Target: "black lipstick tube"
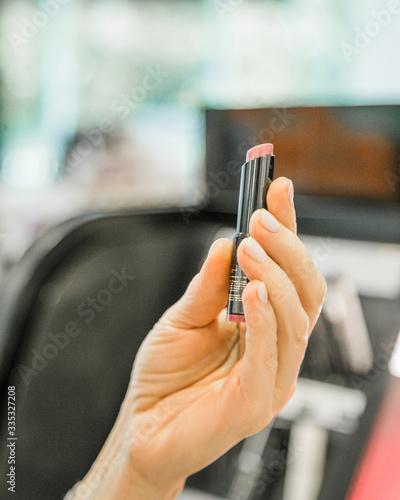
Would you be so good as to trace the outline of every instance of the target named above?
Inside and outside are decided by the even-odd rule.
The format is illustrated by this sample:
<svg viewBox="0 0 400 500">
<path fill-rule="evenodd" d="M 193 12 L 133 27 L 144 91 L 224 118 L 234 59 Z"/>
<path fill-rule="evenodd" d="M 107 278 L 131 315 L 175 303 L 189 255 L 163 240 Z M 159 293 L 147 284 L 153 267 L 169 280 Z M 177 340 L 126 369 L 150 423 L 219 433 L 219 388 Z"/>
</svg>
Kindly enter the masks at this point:
<svg viewBox="0 0 400 500">
<path fill-rule="evenodd" d="M 239 198 L 237 225 L 236 233 L 233 239 L 233 243 L 229 285 L 229 292 L 227 310 L 227 321 L 245 322 L 245 319 L 242 300 L 242 293 L 249 280 L 237 263 L 237 249 L 244 238 L 249 237 L 249 226 L 251 215 L 258 209 L 263 208 L 267 208 L 266 201 L 267 192 L 273 179 L 274 165 L 273 145 L 268 143 L 254 147 L 247 152 L 246 159 L 246 163 L 242 165 Z"/>
</svg>

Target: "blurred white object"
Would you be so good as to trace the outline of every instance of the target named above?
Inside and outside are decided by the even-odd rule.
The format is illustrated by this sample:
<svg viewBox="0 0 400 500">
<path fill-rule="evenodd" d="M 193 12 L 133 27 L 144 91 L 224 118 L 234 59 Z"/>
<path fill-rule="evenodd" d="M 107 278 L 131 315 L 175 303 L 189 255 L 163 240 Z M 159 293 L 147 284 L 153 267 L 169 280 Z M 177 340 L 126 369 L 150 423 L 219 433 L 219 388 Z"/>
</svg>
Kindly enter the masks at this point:
<svg viewBox="0 0 400 500">
<path fill-rule="evenodd" d="M 317 500 L 322 482 L 325 470 L 325 463 L 329 432 L 309 422 L 300 422 L 292 424 L 290 434 L 287 465 L 284 486 L 283 500 Z"/>
<path fill-rule="evenodd" d="M 53 161 L 53 156 L 51 151 L 45 144 L 41 144 L 39 140 L 32 139 L 31 142 L 25 142 L 20 145 L 11 147 L 6 150 L 2 164 L 2 178 L 5 184 L 10 188 L 16 191 L 24 191 L 29 192 L 35 190 L 47 188 L 53 184 L 58 174 L 58 166 L 57 162 Z"/>
<path fill-rule="evenodd" d="M 295 394 L 289 402 L 279 413 L 277 417 L 294 422 L 295 421 L 307 421 L 327 430 L 331 430 L 347 434 L 351 434 L 357 429 L 360 418 L 364 412 L 367 400 L 366 395 L 361 391 L 327 383 L 314 381 L 309 379 L 299 378 Z"/>
<path fill-rule="evenodd" d="M 341 351 L 341 355 L 347 369 L 356 374 L 365 374 L 373 367 L 373 352 L 363 312 L 355 284 L 350 279 L 341 277 L 329 283 L 328 290 L 324 305 L 324 311 L 332 326 L 333 331 Z"/>
<path fill-rule="evenodd" d="M 228 498 L 233 500 L 240 499 L 251 499 L 254 491 L 257 486 L 258 480 L 263 470 L 264 464 L 262 457 L 268 441 L 273 425 L 273 420 L 268 426 L 261 431 L 245 439 L 243 446 L 237 459 L 236 466 L 237 470 L 228 494 Z"/>
<path fill-rule="evenodd" d="M 400 293 L 400 245 L 331 238 L 304 236 L 299 236 L 312 256 L 318 268 L 324 276 L 334 276 L 339 274 L 348 277 L 356 286 L 359 295 L 392 299 L 398 297 Z"/>
<path fill-rule="evenodd" d="M 399 334 L 389 362 L 388 368 L 391 375 L 400 378 L 400 331 Z"/>
<path fill-rule="evenodd" d="M 226 500 L 226 498 L 220 497 L 218 497 L 202 491 L 190 488 L 185 488 L 181 494 L 178 498 L 180 500 Z"/>
</svg>

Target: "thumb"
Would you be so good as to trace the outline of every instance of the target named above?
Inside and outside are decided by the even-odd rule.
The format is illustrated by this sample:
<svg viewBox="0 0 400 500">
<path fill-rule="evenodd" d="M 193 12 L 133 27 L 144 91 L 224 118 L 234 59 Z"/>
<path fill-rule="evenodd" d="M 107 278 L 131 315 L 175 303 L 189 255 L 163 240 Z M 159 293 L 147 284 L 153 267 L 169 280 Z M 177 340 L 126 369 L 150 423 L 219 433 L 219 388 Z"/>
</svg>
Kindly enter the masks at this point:
<svg viewBox="0 0 400 500">
<path fill-rule="evenodd" d="M 230 264 L 232 248 L 231 243 L 228 239 L 223 238 L 216 241 L 211 248 L 209 254 L 200 271 L 192 280 L 182 298 L 167 311 L 161 320 L 163 323 L 168 322 L 179 328 L 186 328 L 202 327 L 207 325 L 212 322 L 226 305 L 228 294 L 228 287 Z"/>
</svg>

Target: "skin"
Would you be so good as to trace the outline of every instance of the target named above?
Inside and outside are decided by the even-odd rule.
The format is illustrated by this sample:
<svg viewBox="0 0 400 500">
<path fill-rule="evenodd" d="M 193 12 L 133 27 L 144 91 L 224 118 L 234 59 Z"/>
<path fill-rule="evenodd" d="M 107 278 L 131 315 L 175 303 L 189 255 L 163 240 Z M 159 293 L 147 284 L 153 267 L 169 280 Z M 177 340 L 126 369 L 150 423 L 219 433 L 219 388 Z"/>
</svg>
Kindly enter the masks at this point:
<svg viewBox="0 0 400 500">
<path fill-rule="evenodd" d="M 253 213 L 250 226 L 250 244 L 243 242 L 238 249 L 238 262 L 250 280 L 243 294 L 246 323 L 236 324 L 225 320 L 231 250 L 231 243 L 225 239 L 218 240 L 213 246 L 199 274 L 195 276 L 182 298 L 165 313 L 147 336 L 136 357 L 130 384 L 115 425 L 99 456 L 86 476 L 76 489 L 74 499 L 121 499 L 172 500 L 180 493 L 188 476 L 210 464 L 241 440 L 265 428 L 294 393 L 299 370 L 311 331 L 319 315 L 326 292 L 326 282 L 316 268 L 307 250 L 296 235 L 296 218 L 290 190 L 293 186 L 288 179 L 279 178 L 272 183 L 267 196 L 268 211 L 279 221 L 278 230 L 271 232 L 262 225 L 262 210 Z M 254 248 L 256 246 L 258 259 L 254 260 Z"/>
</svg>

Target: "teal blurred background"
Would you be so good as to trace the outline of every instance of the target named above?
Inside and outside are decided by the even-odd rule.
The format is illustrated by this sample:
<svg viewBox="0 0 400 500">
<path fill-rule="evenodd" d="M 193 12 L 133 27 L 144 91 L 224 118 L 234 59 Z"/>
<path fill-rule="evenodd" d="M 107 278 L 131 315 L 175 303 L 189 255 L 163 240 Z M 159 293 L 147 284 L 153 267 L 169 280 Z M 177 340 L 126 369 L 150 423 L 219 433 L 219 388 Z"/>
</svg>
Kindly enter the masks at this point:
<svg viewBox="0 0 400 500">
<path fill-rule="evenodd" d="M 1 2 L 0 29 L 1 206 L 3 217 L 1 230 L 13 252 L 21 253 L 32 236 L 40 229 L 86 210 L 162 205 L 187 205 L 198 201 L 198 187 L 204 180 L 204 108 L 254 108 L 268 106 L 328 105 L 400 103 L 400 5 L 398 1 L 326 0 L 205 0 L 201 1 L 55 0 L 20 0 Z"/>
</svg>

